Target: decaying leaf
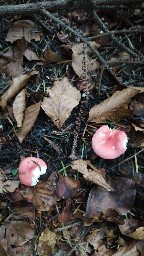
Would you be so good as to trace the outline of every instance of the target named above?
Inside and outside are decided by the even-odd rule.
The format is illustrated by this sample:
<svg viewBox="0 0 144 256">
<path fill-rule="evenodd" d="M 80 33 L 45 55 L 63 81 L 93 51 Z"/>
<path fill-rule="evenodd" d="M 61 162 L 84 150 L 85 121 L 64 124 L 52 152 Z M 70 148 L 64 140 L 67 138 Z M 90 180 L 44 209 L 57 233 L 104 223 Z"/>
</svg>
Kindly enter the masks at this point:
<svg viewBox="0 0 144 256">
<path fill-rule="evenodd" d="M 98 169 L 89 162 L 91 161 L 85 161 L 80 159 L 80 160 L 73 161 L 71 165 L 73 169 L 74 169 L 83 174 L 84 178 L 89 181 L 101 186 L 102 187 L 108 191 L 112 191 L 114 190 L 112 186 L 109 185 L 106 181 L 106 180 L 104 176 L 104 172 L 103 171 Z"/>
<path fill-rule="evenodd" d="M 23 197 L 33 204 L 38 211 L 49 211 L 56 202 L 58 199 L 56 195 L 55 194 L 55 173 L 52 173 L 49 178 L 46 182 L 40 181 L 39 182 L 35 187 L 32 187 L 28 188 L 24 186 L 23 187 L 19 192 Z"/>
<path fill-rule="evenodd" d="M 38 72 L 36 71 L 31 71 L 31 72 L 17 77 L 13 79 L 11 84 L 8 90 L 3 94 L 0 104 L 1 105 L 3 110 L 5 110 L 8 102 L 10 100 L 14 97 L 25 87 L 26 87 L 26 85 L 28 81 L 31 77 L 32 76 L 36 74 L 38 74 Z"/>
<path fill-rule="evenodd" d="M 36 249 L 38 249 L 38 253 L 43 256 L 45 256 L 49 255 L 53 252 L 57 241 L 57 237 L 56 233 L 51 231 L 47 228 L 41 233 L 41 236 L 39 238 L 38 248 Z"/>
<path fill-rule="evenodd" d="M 31 256 L 32 245 L 33 244 L 29 241 L 34 238 L 34 225 L 21 221 L 12 221 L 7 223 L 6 223 L 0 227 L 0 238 L 1 244 L 7 253 L 7 255 L 12 255 L 12 256 L 16 255 L 20 256 L 24 255 Z"/>
<path fill-rule="evenodd" d="M 41 101 L 40 103 L 37 103 L 32 105 L 25 110 L 25 115 L 22 127 L 20 131 L 18 133 L 17 131 L 17 136 L 20 142 L 21 143 L 22 143 L 24 139 L 31 130 L 36 120 L 40 110 L 41 105 Z"/>
<path fill-rule="evenodd" d="M 104 122 L 108 120 L 118 120 L 123 117 L 130 116 L 132 115 L 132 113 L 128 108 L 128 104 L 130 99 L 135 95 L 139 93 L 139 90 L 134 88 L 126 88 L 128 89 L 123 89 L 125 90 L 115 92 L 112 96 L 99 104 L 91 108 L 88 121 L 91 122 Z"/>
<path fill-rule="evenodd" d="M 16 190 L 16 187 L 17 189 L 19 185 L 19 181 L 15 180 L 5 180 L 5 178 L 1 170 L 0 171 L 0 193 L 12 192 Z"/>
<path fill-rule="evenodd" d="M 17 189 L 19 185 L 19 181 L 15 180 L 8 180 L 6 181 L 0 181 L 0 193 L 10 192 L 10 193 L 16 190 L 16 187 Z"/>
<path fill-rule="evenodd" d="M 135 184 L 132 180 L 118 177 L 114 177 L 116 178 L 109 178 L 109 184 L 112 185 L 115 190 L 116 191 L 106 191 L 104 188 L 100 187 L 93 187 L 89 195 L 86 208 L 86 212 L 85 216 L 90 218 L 99 219 L 103 213 L 107 220 L 111 220 L 111 210 L 117 212 L 118 214 L 125 215 L 132 208 L 135 198 L 136 192 L 135 188 Z"/>
<path fill-rule="evenodd" d="M 140 227 L 138 221 L 131 219 L 127 219 L 123 225 L 119 225 L 120 231 L 125 235 L 138 240 L 144 240 L 144 228 L 142 224 L 141 225 Z"/>
<path fill-rule="evenodd" d="M 76 74 L 80 77 L 83 75 L 84 71 L 83 67 L 84 63 L 83 65 L 84 59 L 84 54 L 83 43 L 78 43 L 80 44 L 76 44 L 72 46 L 72 53 L 73 51 L 72 58 L 72 66 Z M 87 65 L 88 71 L 93 71 L 97 69 L 99 69 L 99 62 L 97 60 L 93 60 L 89 58 L 87 60 Z M 92 46 L 98 46 L 95 42 L 91 42 Z"/>
<path fill-rule="evenodd" d="M 33 21 L 29 20 L 19 20 L 15 22 L 10 28 L 7 35 L 6 41 L 10 41 L 12 43 L 17 40 L 22 38 L 23 36 L 29 43 L 33 38 L 36 41 L 40 41 L 42 34 L 41 32 L 34 32 L 36 33 L 32 32 L 37 29 L 36 26 L 36 25 Z"/>
<path fill-rule="evenodd" d="M 66 204 L 61 213 L 58 217 L 58 221 L 63 223 L 67 223 L 71 221 L 73 218 L 74 220 L 74 218 L 72 210 L 72 204 L 71 200 L 66 200 Z"/>
<path fill-rule="evenodd" d="M 23 37 L 22 39 L 17 41 L 15 45 L 9 50 L 1 56 L 0 61 L 0 73 L 4 73 L 12 77 L 16 77 L 19 76 L 23 74 L 23 66 L 22 68 L 23 62 L 23 55 L 27 47 L 27 43 L 25 39 Z"/>
<path fill-rule="evenodd" d="M 144 92 L 142 93 L 141 93 L 135 96 L 131 101 L 130 105 L 130 109 L 133 111 L 134 115 L 139 116 L 144 116 Z"/>
<path fill-rule="evenodd" d="M 65 198 L 63 199 L 68 199 L 75 195 L 78 190 L 78 189 L 80 186 L 80 182 L 77 180 L 75 180 L 69 177 L 68 176 L 64 177 L 60 175 L 59 176 L 59 180 L 56 185 L 56 192 L 58 196 L 60 199 Z"/>
<path fill-rule="evenodd" d="M 15 98 L 14 102 L 13 103 L 13 113 L 17 123 L 17 127 L 21 127 L 22 125 L 23 120 L 24 116 L 24 113 L 26 105 L 26 89 L 23 89 Z"/>
<path fill-rule="evenodd" d="M 55 64 L 63 61 L 63 59 L 59 56 L 58 55 L 58 54 L 50 49 L 49 50 L 45 50 L 44 55 L 44 60 L 48 63 L 55 63 Z"/>
<path fill-rule="evenodd" d="M 24 56 L 30 61 L 39 61 L 40 59 L 39 58 L 33 50 L 29 48 L 28 47 L 24 53 Z"/>
<path fill-rule="evenodd" d="M 51 119 L 58 128 L 61 128 L 64 123 L 66 120 L 70 115 L 73 108 L 77 106 L 80 100 L 81 95 L 79 91 L 71 85 L 71 84 L 65 76 L 61 81 L 57 81 L 55 82 L 53 87 L 49 90 L 49 98 L 45 97 L 42 103 L 42 107 L 45 112 Z"/>
</svg>

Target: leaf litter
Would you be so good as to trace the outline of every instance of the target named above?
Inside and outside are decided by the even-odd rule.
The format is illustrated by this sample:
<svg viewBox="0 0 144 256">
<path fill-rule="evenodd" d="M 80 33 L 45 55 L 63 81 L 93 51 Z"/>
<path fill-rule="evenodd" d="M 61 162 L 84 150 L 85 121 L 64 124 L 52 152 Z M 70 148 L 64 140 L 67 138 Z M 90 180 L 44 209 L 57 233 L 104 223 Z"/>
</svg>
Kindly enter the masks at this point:
<svg viewBox="0 0 144 256">
<path fill-rule="evenodd" d="M 0 190 L 1 197 L 0 214 L 1 225 L 0 230 L 0 255 L 4 256 L 9 255 L 32 255 L 32 251 L 38 255 L 103 255 L 113 256 L 132 255 L 136 256 L 143 255 L 144 250 L 143 207 L 144 201 L 143 182 L 144 178 L 143 157 L 144 133 L 143 112 L 143 67 L 140 63 L 142 51 L 141 21 L 141 7 L 126 17 L 129 22 L 130 31 L 120 15 L 118 23 L 118 15 L 109 9 L 108 13 L 101 10 L 97 11 L 100 21 L 94 19 L 88 12 L 78 9 L 63 15 L 60 11 L 56 17 L 63 20 L 67 27 L 61 26 L 61 22 L 55 25 L 52 18 L 55 13 L 48 20 L 38 13 L 39 25 L 37 25 L 37 16 L 34 21 L 23 19 L 23 15 L 15 18 L 9 28 L 4 31 L 5 39 L 1 41 L 0 66 L 1 81 L 0 88 L 1 99 L 0 128 L 0 157 L 1 161 Z M 92 152 L 91 141 L 93 134 L 100 125 L 108 125 L 112 128 L 117 128 L 126 132 L 128 137 L 128 147 L 125 154 L 114 160 L 105 160 L 98 157 Z M 38 184 L 33 187 L 26 187 L 20 184 L 17 170 L 20 160 L 28 156 L 36 156 L 45 160 L 48 166 L 46 174 L 42 176 Z M 119 38 L 119 31 L 121 35 L 120 44 L 115 42 L 113 35 Z M 42 33 L 41 23 L 48 28 Z M 76 160 L 71 161 L 70 155 L 75 155 Z M 127 39 L 127 49 L 123 46 Z M 121 26 L 114 29 L 119 23 Z M 134 59 L 134 54 L 139 57 Z"/>
</svg>

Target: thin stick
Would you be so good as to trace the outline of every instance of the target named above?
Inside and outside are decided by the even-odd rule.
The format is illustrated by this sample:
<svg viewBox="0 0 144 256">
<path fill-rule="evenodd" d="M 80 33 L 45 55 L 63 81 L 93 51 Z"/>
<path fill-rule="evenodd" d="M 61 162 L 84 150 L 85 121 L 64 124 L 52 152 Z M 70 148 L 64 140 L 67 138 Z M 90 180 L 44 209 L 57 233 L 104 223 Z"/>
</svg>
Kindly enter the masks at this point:
<svg viewBox="0 0 144 256">
<path fill-rule="evenodd" d="M 49 9 L 50 11 L 55 10 L 59 10 L 59 9 L 64 7 L 70 1 L 68 0 L 57 0 L 55 1 L 51 1 L 35 3 L 22 4 L 14 5 L 6 5 L 0 6 L 0 16 L 13 15 L 19 14 L 32 13 L 38 12 L 43 8 Z"/>
</svg>

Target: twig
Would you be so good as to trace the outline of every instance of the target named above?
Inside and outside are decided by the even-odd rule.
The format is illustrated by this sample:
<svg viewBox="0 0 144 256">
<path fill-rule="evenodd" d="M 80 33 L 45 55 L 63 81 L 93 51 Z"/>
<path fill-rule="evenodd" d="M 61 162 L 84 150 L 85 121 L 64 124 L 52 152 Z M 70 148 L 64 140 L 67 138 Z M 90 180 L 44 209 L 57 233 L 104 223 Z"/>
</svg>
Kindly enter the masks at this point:
<svg viewBox="0 0 144 256">
<path fill-rule="evenodd" d="M 14 5 L 6 5 L 0 6 L 0 16 L 12 15 L 19 14 L 32 13 L 38 12 L 43 8 L 49 9 L 50 11 L 55 10 L 59 10 L 59 8 L 62 8 L 68 4 L 69 0 L 57 0 L 55 1 L 51 1 L 35 3 L 22 4 Z"/>
<path fill-rule="evenodd" d="M 143 3 L 143 0 L 136 0 L 138 1 L 134 0 L 130 0 L 132 1 L 126 0 L 92 0 L 93 4 L 96 5 L 106 5 L 115 4 L 113 5 L 124 4 L 129 5 L 130 3 L 130 5 L 138 3 Z"/>
<path fill-rule="evenodd" d="M 142 54 L 139 53 L 139 54 L 136 53 L 132 50 L 126 46 L 125 45 L 125 44 L 119 41 L 115 36 L 116 35 L 110 34 L 111 37 L 114 43 L 120 48 L 129 54 L 133 57 L 135 58 L 142 57 Z M 96 12 L 95 10 L 94 12 L 94 17 L 98 25 L 103 31 L 107 33 L 110 32 L 108 29 L 99 17 Z"/>
<path fill-rule="evenodd" d="M 142 27 L 133 27 L 129 29 L 117 30 L 113 30 L 108 32 L 104 32 L 94 36 L 90 37 L 89 37 L 86 39 L 90 41 L 92 40 L 103 37 L 112 35 L 117 34 L 124 34 L 139 33 L 144 33 L 144 28 Z"/>
<path fill-rule="evenodd" d="M 91 46 L 90 42 L 87 39 L 80 35 L 80 33 L 70 27 L 64 23 L 64 22 L 57 18 L 53 15 L 47 11 L 42 9 L 41 12 L 47 17 L 51 19 L 57 23 L 58 24 L 59 24 L 64 27 L 73 34 L 77 37 L 81 39 L 80 40 L 84 43 L 87 44 L 87 45 L 92 51 L 95 55 L 96 57 L 103 67 L 104 68 L 108 70 L 110 74 L 114 77 L 117 82 L 120 83 L 119 79 L 117 78 L 113 72 L 109 67 L 105 61 L 101 56 L 98 51 L 98 50 Z"/>
</svg>

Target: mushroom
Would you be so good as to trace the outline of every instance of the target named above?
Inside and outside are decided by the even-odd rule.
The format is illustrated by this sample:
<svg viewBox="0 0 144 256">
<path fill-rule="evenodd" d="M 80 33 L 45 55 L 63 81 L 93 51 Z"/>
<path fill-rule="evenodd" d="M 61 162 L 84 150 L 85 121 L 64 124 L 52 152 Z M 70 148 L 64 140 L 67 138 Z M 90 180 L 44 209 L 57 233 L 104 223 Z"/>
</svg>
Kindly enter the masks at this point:
<svg viewBox="0 0 144 256">
<path fill-rule="evenodd" d="M 118 130 L 109 128 L 107 125 L 103 125 L 105 126 L 102 126 L 97 130 L 93 136 L 92 141 L 92 147 L 95 153 L 99 156 L 104 159 L 114 159 L 118 157 L 123 154 L 126 150 L 127 149 L 127 145 L 128 139 L 126 133 L 123 131 Z"/>
<path fill-rule="evenodd" d="M 19 175 L 19 178 L 22 184 L 24 184 L 26 186 L 34 186 L 36 185 L 38 181 L 40 176 L 46 173 L 47 166 L 45 162 L 42 159 L 34 157 L 26 157 L 28 158 L 24 158 L 20 163 L 18 171 Z"/>
</svg>

